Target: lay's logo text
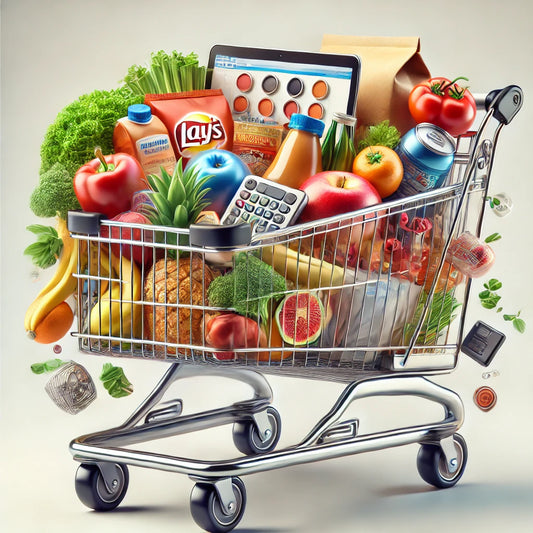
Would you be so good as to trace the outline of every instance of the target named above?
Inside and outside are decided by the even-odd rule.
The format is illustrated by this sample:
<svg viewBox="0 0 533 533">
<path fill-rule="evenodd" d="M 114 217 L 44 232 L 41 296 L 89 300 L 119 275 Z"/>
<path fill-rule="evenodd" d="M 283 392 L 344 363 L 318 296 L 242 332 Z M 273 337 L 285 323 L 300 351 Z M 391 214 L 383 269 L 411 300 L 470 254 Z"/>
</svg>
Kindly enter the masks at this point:
<svg viewBox="0 0 533 533">
<path fill-rule="evenodd" d="M 216 116 L 203 113 L 190 113 L 181 119 L 175 126 L 175 138 L 177 147 L 182 155 L 187 156 L 194 154 L 198 151 L 217 147 L 223 144 L 226 139 L 226 133 L 223 125 L 220 119 Z"/>
</svg>

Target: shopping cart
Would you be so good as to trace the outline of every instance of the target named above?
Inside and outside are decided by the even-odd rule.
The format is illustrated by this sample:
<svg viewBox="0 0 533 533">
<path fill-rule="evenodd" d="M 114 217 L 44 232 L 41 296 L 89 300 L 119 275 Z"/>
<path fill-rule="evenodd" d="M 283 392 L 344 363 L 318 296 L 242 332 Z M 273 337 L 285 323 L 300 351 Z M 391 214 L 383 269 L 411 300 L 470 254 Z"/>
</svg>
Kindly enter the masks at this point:
<svg viewBox="0 0 533 533">
<path fill-rule="evenodd" d="M 468 451 L 464 440 L 457 432 L 463 421 L 463 406 L 458 394 L 430 381 L 427 376 L 449 372 L 455 368 L 460 349 L 471 281 L 455 270 L 447 254 L 451 242 L 466 231 L 479 236 L 496 145 L 502 127 L 510 122 L 522 105 L 522 90 L 514 85 L 478 98 L 478 107 L 484 111 L 479 128 L 459 138 L 453 167 L 445 187 L 339 216 L 252 237 L 250 225 L 225 226 L 193 225 L 187 230 L 112 222 L 95 213 L 69 212 L 69 228 L 79 247 L 78 337 L 81 352 L 172 363 L 150 395 L 121 426 L 73 439 L 69 448 L 78 466 L 75 487 L 81 502 L 95 510 L 112 510 L 120 504 L 128 487 L 128 465 L 186 474 L 195 482 L 191 497 L 191 514 L 200 527 L 211 532 L 231 531 L 242 519 L 246 501 L 245 487 L 239 476 L 295 465 L 414 443 L 420 444 L 417 465 L 422 479 L 437 487 L 453 487 L 464 472 Z M 284 280 L 284 289 L 258 298 L 253 282 L 233 288 L 253 318 L 268 312 L 265 337 L 256 336 L 241 348 L 208 344 L 207 323 L 229 309 L 209 304 L 209 281 L 240 268 L 250 272 L 258 260 L 271 266 L 263 271 Z M 275 452 L 281 429 L 281 417 L 272 404 L 272 392 L 265 376 L 274 374 L 346 383 L 345 388 L 331 408 L 300 443 Z M 357 419 L 346 418 L 347 407 L 363 397 L 392 396 L 416 396 L 444 406 L 444 418 L 435 422 L 363 434 Z M 233 443 L 243 455 L 233 460 L 203 461 L 132 449 L 130 445 L 218 426 L 233 423 Z M 183 415 L 181 399 L 164 399 L 169 387 L 178 380 L 200 376 L 216 376 L 239 381 L 251 387 L 251 398 L 220 408 Z M 309 313 L 309 301 L 319 302 L 319 336 L 308 343 L 294 332 L 292 344 L 274 337 L 268 327 L 275 309 L 290 296 L 302 297 Z M 134 250 L 142 255 L 138 263 L 127 259 Z"/>
</svg>

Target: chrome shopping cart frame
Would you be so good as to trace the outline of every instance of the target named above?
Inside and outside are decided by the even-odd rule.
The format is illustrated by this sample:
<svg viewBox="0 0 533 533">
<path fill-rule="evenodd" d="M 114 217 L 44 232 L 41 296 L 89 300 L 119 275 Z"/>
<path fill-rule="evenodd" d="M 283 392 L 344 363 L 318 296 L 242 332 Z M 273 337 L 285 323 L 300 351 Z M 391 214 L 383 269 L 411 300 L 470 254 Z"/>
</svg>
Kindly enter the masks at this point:
<svg viewBox="0 0 533 533">
<path fill-rule="evenodd" d="M 466 442 L 457 432 L 463 422 L 463 405 L 457 393 L 431 382 L 429 376 L 454 370 L 460 349 L 470 286 L 469 280 L 448 287 L 451 278 L 446 253 L 452 240 L 466 230 L 480 234 L 494 154 L 501 129 L 510 122 L 522 106 L 523 92 L 515 85 L 476 98 L 482 117 L 478 129 L 460 138 L 450 179 L 443 188 L 348 214 L 269 233 L 250 240 L 250 230 L 240 231 L 238 241 L 228 240 L 228 228 L 196 225 L 186 230 L 131 224 L 128 229 L 139 231 L 145 252 L 164 262 L 171 257 L 200 258 L 200 266 L 189 262 L 191 281 L 193 270 L 224 269 L 233 266 L 237 254 L 253 254 L 266 261 L 279 250 L 287 263 L 288 253 L 296 253 L 300 278 L 287 292 L 311 289 L 311 268 L 318 269 L 319 284 L 313 287 L 334 315 L 316 343 L 297 346 L 256 346 L 250 349 L 232 349 L 227 357 L 218 357 L 201 333 L 199 342 L 193 338 L 194 315 L 218 311 L 191 300 L 192 282 L 186 298 L 155 303 L 133 293 L 134 265 L 120 261 L 113 267 L 108 246 L 138 246 L 122 223 L 109 221 L 96 214 L 69 212 L 69 228 L 79 247 L 78 338 L 81 352 L 114 357 L 124 357 L 172 363 L 152 392 L 122 425 L 76 438 L 69 444 L 73 458 L 80 463 L 76 475 L 75 489 L 82 503 L 97 511 L 117 508 L 127 492 L 130 465 L 189 475 L 195 484 L 191 496 L 191 514 L 200 527 L 211 532 L 231 531 L 242 518 L 247 500 L 242 475 L 408 444 L 420 444 L 417 465 L 422 479 L 437 487 L 453 487 L 463 473 L 467 458 Z M 300 443 L 276 451 L 281 429 L 281 416 L 272 405 L 273 395 L 266 376 L 272 374 L 345 383 L 345 388 L 331 408 Z M 346 410 L 358 399 L 382 396 L 415 396 L 444 406 L 444 417 L 436 422 L 363 434 L 357 419 L 346 418 Z M 234 445 L 243 454 L 233 460 L 203 461 L 134 449 L 128 446 L 232 423 Z M 250 398 L 221 408 L 183 415 L 181 399 L 164 397 L 176 381 L 200 376 L 213 376 L 242 382 L 251 388 Z M 409 272 L 412 263 L 406 262 L 407 274 L 399 277 L 378 242 L 378 229 L 387 238 L 410 246 L 411 251 L 427 249 L 433 263 L 421 278 L 420 271 Z M 164 317 L 185 312 L 188 318 L 179 327 L 192 330 L 183 338 L 166 330 L 162 338 L 149 333 L 145 321 L 140 334 L 133 332 L 135 308 L 161 307 Z M 432 237 L 401 231 L 397 222 L 403 212 L 408 218 L 423 217 L 433 221 Z M 429 320 L 435 312 L 437 294 L 453 294 L 455 319 L 451 320 L 450 309 L 437 311 L 437 331 L 429 331 Z M 91 325 L 91 310 L 96 306 L 108 305 L 108 324 Z M 368 250 L 354 249 L 353 231 L 367 232 Z M 105 304 L 99 303 L 105 287 L 118 287 Z M 113 308 L 121 316 L 118 331 L 111 322 Z M 130 319 L 121 315 L 129 305 Z M 140 281 L 149 274 L 141 268 Z"/>
</svg>

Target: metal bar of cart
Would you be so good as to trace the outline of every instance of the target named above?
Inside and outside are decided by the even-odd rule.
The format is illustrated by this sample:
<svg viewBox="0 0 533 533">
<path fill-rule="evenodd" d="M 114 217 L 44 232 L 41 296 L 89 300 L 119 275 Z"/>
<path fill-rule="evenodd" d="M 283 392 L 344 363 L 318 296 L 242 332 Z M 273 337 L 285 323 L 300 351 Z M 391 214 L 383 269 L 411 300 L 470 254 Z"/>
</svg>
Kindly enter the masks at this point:
<svg viewBox="0 0 533 533">
<path fill-rule="evenodd" d="M 143 434 L 148 430 L 150 438 L 168 437 L 169 431 L 165 424 L 147 425 L 125 432 L 120 428 L 80 437 L 71 442 L 70 449 L 75 461 L 116 462 L 179 473 L 202 479 L 229 477 L 254 473 L 355 454 L 415 443 L 437 442 L 457 431 L 463 423 L 463 405 L 457 394 L 420 376 L 401 376 L 392 378 L 368 379 L 349 384 L 329 413 L 320 421 L 300 444 L 283 450 L 256 457 L 246 457 L 241 459 L 215 462 L 194 460 L 147 452 L 141 452 L 118 447 L 147 440 Z M 444 408 L 444 419 L 434 423 L 385 431 L 322 443 L 321 438 L 333 428 L 350 404 L 359 399 L 385 395 L 413 395 L 441 404 Z M 188 417 L 181 420 L 173 420 L 169 422 L 173 427 L 172 435 L 197 430 L 196 424 L 190 425 Z"/>
</svg>

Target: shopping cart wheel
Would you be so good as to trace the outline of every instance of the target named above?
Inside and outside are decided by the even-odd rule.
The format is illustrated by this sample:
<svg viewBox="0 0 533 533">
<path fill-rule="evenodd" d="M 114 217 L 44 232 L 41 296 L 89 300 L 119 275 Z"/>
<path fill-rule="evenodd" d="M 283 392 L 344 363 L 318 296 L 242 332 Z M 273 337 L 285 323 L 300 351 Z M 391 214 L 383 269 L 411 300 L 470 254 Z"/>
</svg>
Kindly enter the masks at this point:
<svg viewBox="0 0 533 533">
<path fill-rule="evenodd" d="M 112 469 L 110 478 L 111 482 L 106 482 L 100 468 L 95 464 L 82 464 L 77 469 L 75 480 L 75 490 L 81 502 L 88 507 L 97 511 L 107 511 L 112 510 L 120 504 L 126 493 L 129 482 L 129 473 L 126 465 L 117 464 L 111 466 Z"/>
<path fill-rule="evenodd" d="M 281 430 L 281 418 L 279 412 L 273 407 L 267 407 L 266 412 L 267 417 L 270 428 L 266 430 L 266 434 L 261 438 L 256 424 L 252 418 L 241 421 L 235 423 L 233 427 L 233 440 L 236 447 L 239 451 L 246 455 L 254 455 L 268 452 L 273 450 L 279 441 Z"/>
<path fill-rule="evenodd" d="M 452 473 L 448 467 L 445 455 L 440 445 L 436 444 L 422 444 L 417 457 L 417 465 L 418 471 L 423 480 L 432 485 L 439 488 L 446 488 L 454 486 L 462 476 L 466 465 L 467 457 L 467 447 L 464 438 L 458 434 L 453 434 L 453 440 L 457 456 L 457 464 Z"/>
<path fill-rule="evenodd" d="M 240 521 L 244 513 L 246 502 L 246 493 L 244 484 L 240 478 L 234 477 L 231 482 L 234 498 L 231 502 L 228 509 L 223 508 L 218 491 L 214 484 L 200 482 L 195 485 L 192 491 L 190 504 L 192 517 L 199 526 L 204 530 L 213 533 L 222 533 L 231 531 Z"/>
</svg>

